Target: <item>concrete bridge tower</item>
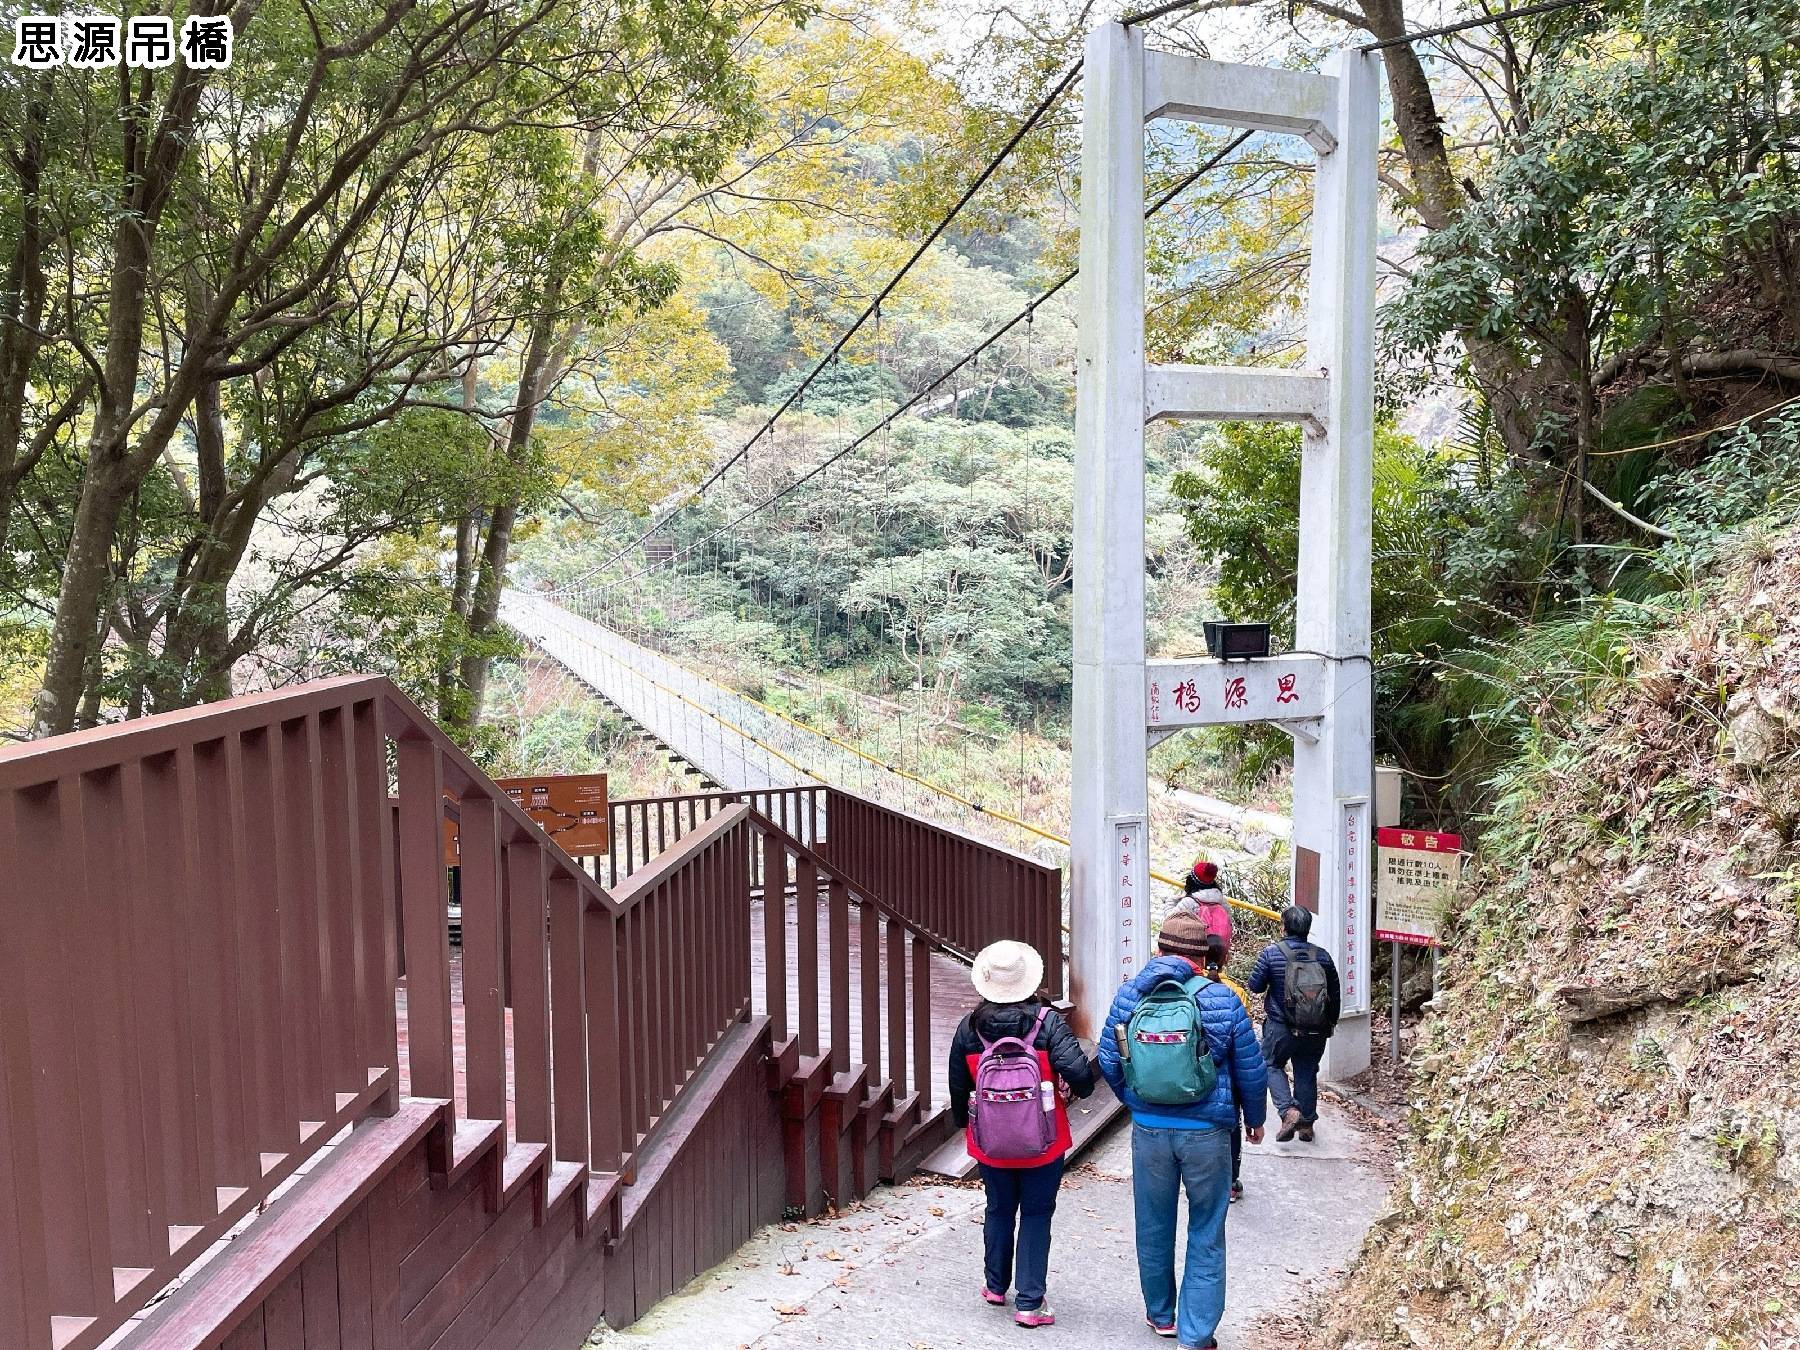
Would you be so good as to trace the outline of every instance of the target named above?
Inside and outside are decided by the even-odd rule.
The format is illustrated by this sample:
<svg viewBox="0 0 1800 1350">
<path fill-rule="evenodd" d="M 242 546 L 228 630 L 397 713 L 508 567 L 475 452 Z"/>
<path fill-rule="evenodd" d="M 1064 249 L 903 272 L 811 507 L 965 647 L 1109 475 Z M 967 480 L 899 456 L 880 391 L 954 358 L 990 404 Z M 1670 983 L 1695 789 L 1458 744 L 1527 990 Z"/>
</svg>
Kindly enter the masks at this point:
<svg viewBox="0 0 1800 1350">
<path fill-rule="evenodd" d="M 1230 64 L 1146 49 L 1142 30 L 1108 22 L 1089 35 L 1085 59 L 1076 438 L 1071 981 L 1087 1032 L 1119 982 L 1150 955 L 1147 747 L 1184 726 L 1266 721 L 1287 729 L 1295 745 L 1292 897 L 1317 914 L 1312 938 L 1331 952 L 1342 973 L 1344 1015 L 1323 1067 L 1330 1078 L 1350 1076 L 1367 1066 L 1373 856 L 1370 627 L 1370 543 L 1378 88 L 1375 56 L 1339 51 L 1319 74 Z M 1144 350 L 1144 128 L 1160 117 L 1301 136 L 1317 155 L 1306 366 L 1294 370 L 1146 365 Z M 1250 660 L 1146 661 L 1143 426 L 1155 418 L 1292 421 L 1304 429 L 1295 652 Z"/>
</svg>

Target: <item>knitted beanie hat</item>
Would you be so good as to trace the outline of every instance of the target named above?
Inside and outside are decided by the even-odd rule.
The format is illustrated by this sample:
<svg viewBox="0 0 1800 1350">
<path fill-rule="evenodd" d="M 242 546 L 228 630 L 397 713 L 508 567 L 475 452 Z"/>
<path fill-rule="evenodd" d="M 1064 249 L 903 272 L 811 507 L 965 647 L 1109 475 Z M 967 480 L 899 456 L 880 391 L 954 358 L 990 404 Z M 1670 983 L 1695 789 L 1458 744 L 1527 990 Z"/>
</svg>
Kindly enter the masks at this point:
<svg viewBox="0 0 1800 1350">
<path fill-rule="evenodd" d="M 1171 913 L 1164 921 L 1157 937 L 1158 948 L 1165 954 L 1181 956 L 1204 965 L 1207 954 L 1207 940 L 1210 931 L 1205 923 L 1197 915 L 1185 912 Z"/>
</svg>

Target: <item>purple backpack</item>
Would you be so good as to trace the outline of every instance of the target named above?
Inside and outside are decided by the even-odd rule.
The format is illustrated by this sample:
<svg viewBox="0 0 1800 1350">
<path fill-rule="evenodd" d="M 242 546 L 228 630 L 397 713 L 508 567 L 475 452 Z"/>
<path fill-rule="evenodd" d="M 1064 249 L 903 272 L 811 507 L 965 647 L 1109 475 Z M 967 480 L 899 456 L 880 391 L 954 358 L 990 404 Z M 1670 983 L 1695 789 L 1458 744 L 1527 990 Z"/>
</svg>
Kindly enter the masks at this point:
<svg viewBox="0 0 1800 1350">
<path fill-rule="evenodd" d="M 1051 1009 L 1043 1007 L 1027 1038 L 1003 1037 L 992 1042 L 981 1036 L 982 1052 L 976 1066 L 975 1085 L 970 1104 L 970 1125 L 973 1143 L 981 1153 L 994 1160 L 1017 1161 L 1039 1157 L 1051 1148 L 1057 1137 L 1053 1087 L 1044 1081 L 1034 1046 Z"/>
</svg>

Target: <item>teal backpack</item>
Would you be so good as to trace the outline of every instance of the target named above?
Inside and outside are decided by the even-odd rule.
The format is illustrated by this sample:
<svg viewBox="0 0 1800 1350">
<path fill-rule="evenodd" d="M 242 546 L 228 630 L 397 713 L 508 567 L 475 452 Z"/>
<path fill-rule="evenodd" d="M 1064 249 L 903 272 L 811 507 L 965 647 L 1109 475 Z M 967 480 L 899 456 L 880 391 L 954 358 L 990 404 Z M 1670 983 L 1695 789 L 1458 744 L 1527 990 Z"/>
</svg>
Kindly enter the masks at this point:
<svg viewBox="0 0 1800 1350">
<path fill-rule="evenodd" d="M 1189 980 L 1164 979 L 1143 996 L 1124 1027 L 1124 1074 L 1128 1088 L 1147 1104 L 1174 1106 L 1194 1105 L 1207 1099 L 1215 1089 L 1217 1074 L 1196 1000 L 1198 991 L 1209 981 L 1197 975 Z"/>
</svg>

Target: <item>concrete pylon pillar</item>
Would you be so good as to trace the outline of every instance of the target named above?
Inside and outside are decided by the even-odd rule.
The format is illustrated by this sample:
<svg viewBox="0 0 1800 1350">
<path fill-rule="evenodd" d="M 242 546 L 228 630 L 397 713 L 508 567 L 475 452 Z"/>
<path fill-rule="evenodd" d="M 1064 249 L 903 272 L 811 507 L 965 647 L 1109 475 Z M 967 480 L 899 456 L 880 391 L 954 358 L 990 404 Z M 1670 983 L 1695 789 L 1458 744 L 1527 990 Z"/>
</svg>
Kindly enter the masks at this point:
<svg viewBox="0 0 1800 1350">
<path fill-rule="evenodd" d="M 1120 981 L 1144 965 L 1148 950 L 1147 747 L 1145 729 L 1145 621 L 1143 401 L 1144 379 L 1144 306 L 1143 39 L 1138 31 L 1108 22 L 1087 38 L 1083 82 L 1083 171 L 1081 185 L 1074 507 L 1077 561 L 1074 573 L 1073 652 L 1070 990 L 1079 1034 L 1093 1036 Z"/>
<path fill-rule="evenodd" d="M 1317 156 L 1307 362 L 1329 374 L 1324 418 L 1303 435 L 1295 646 L 1325 658 L 1327 714 L 1317 723 L 1317 735 L 1295 735 L 1293 827 L 1295 901 L 1315 911 L 1314 940 L 1331 952 L 1340 970 L 1343 1015 L 1322 1067 L 1327 1078 L 1342 1080 L 1368 1067 L 1374 847 L 1371 663 L 1370 659 L 1373 366 L 1379 100 L 1376 57 L 1347 50 L 1329 57 L 1323 73 L 1333 79 L 1335 149 Z"/>
<path fill-rule="evenodd" d="M 1139 969 L 1148 955 L 1147 738 L 1185 726 L 1263 721 L 1280 725 L 1295 737 L 1293 898 L 1315 912 L 1314 940 L 1331 952 L 1342 974 L 1344 1017 L 1324 1067 L 1338 1079 L 1367 1067 L 1373 848 L 1372 679 L 1369 647 L 1376 159 L 1380 107 L 1375 57 L 1350 50 L 1333 55 L 1319 74 L 1237 65 L 1147 50 L 1136 31 L 1111 22 L 1090 33 L 1085 57 L 1076 435 L 1071 988 L 1088 1033 L 1121 979 Z M 1144 365 L 1143 124 L 1161 117 L 1301 136 L 1318 154 L 1307 366 L 1299 370 Z M 1145 662 L 1143 424 L 1156 418 L 1296 421 L 1303 429 L 1296 651 L 1260 660 Z"/>
</svg>

